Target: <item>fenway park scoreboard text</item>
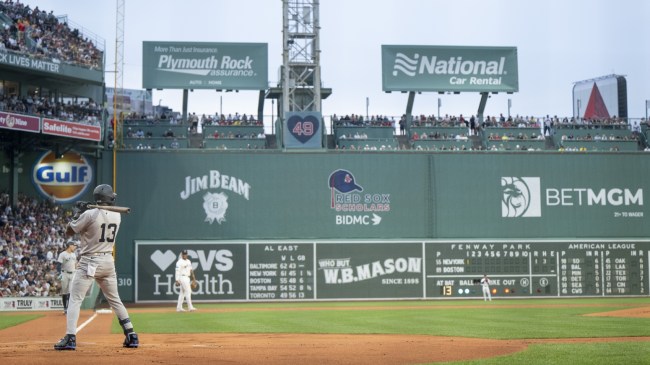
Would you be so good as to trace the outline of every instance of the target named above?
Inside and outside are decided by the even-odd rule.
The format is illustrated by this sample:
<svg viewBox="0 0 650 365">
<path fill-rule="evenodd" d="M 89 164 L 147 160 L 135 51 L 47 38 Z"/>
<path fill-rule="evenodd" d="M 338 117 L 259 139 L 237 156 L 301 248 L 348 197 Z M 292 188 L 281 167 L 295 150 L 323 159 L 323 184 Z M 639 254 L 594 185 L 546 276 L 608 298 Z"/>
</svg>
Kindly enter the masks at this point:
<svg viewBox="0 0 650 365">
<path fill-rule="evenodd" d="M 137 241 L 136 301 L 176 301 L 179 289 L 174 285 L 174 265 L 182 250 L 188 250 L 199 285 L 192 295 L 195 301 L 262 301 L 307 300 L 477 298 L 483 297 L 479 281 L 485 274 L 490 278 L 492 295 L 496 298 L 610 296 L 647 296 L 650 289 L 646 268 L 650 255 L 650 240 L 533 241 L 495 240 L 489 241 L 312 241 L 191 241 L 187 242 Z"/>
</svg>

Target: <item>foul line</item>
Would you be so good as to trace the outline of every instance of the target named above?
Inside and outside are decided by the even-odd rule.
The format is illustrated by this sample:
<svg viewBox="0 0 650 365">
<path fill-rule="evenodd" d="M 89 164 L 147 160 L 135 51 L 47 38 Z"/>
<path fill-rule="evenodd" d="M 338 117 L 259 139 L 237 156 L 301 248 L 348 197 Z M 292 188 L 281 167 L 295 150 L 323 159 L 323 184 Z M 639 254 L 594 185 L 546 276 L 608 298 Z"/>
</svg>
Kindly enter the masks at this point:
<svg viewBox="0 0 650 365">
<path fill-rule="evenodd" d="M 92 316 L 78 327 L 76 331 L 77 333 L 79 332 L 86 326 L 91 322 L 97 317 L 97 313 L 95 312 Z"/>
</svg>

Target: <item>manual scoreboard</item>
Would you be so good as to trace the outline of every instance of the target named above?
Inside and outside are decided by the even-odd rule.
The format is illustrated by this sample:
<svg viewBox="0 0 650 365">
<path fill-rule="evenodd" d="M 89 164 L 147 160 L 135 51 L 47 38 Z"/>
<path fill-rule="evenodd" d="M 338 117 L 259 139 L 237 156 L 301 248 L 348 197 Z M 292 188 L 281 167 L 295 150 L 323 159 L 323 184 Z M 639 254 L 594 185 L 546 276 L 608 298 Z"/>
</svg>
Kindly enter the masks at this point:
<svg viewBox="0 0 650 365">
<path fill-rule="evenodd" d="M 647 296 L 650 291 L 647 268 L 650 257 L 650 240 L 594 240 L 585 241 L 569 240 L 492 240 L 488 241 L 454 240 L 328 240 L 303 241 L 291 240 L 267 241 L 137 241 L 137 274 L 135 280 L 138 301 L 176 301 L 179 289 L 174 286 L 174 264 L 182 250 L 187 250 L 199 285 L 192 294 L 195 301 L 240 301 L 414 299 L 482 298 L 480 279 L 487 274 L 491 281 L 490 289 L 493 297 L 517 297 Z"/>
<path fill-rule="evenodd" d="M 592 296 L 646 295 L 650 289 L 647 274 L 647 264 L 650 258 L 649 254 L 650 242 L 557 241 L 549 242 L 493 242 L 442 243 L 434 242 L 427 243 L 426 252 L 430 254 L 427 263 L 427 297 L 464 297 L 481 295 L 481 289 L 477 282 L 486 273 L 490 279 L 492 293 L 499 296 Z"/>
</svg>

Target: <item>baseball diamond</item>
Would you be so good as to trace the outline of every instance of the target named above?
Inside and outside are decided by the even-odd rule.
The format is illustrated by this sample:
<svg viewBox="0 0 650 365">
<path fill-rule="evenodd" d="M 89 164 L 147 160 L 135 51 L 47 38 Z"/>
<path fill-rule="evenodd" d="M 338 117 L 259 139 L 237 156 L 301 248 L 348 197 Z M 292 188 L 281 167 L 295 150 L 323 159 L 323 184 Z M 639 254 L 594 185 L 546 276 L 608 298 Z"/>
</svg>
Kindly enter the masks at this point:
<svg viewBox="0 0 650 365">
<path fill-rule="evenodd" d="M 122 335 L 115 330 L 119 327 L 110 314 L 95 314 L 91 311 L 82 311 L 79 322 L 85 322 L 94 317 L 81 332 L 84 338 L 73 357 L 66 356 L 66 362 L 73 364 L 95 363 L 100 364 L 119 364 L 128 356 L 129 361 L 140 363 L 152 362 L 171 363 L 178 352 L 186 352 L 185 358 L 195 364 L 231 363 L 298 364 L 421 364 L 477 360 L 498 357 L 501 364 L 518 363 L 541 364 L 548 362 L 535 356 L 536 347 L 541 346 L 545 357 L 563 356 L 558 364 L 581 363 L 586 355 L 594 364 L 610 364 L 611 359 L 598 359 L 604 346 L 631 345 L 634 353 L 617 358 L 625 363 L 643 364 L 649 355 L 650 332 L 647 325 L 650 315 L 650 304 L 647 300 L 623 301 L 602 300 L 596 301 L 581 300 L 492 302 L 489 307 L 474 301 L 434 303 L 419 302 L 381 303 L 325 303 L 314 305 L 291 304 L 280 306 L 274 304 L 206 305 L 201 307 L 201 313 L 176 313 L 173 306 L 131 307 L 129 311 L 138 324 L 143 343 L 137 351 L 125 353 L 120 346 Z M 15 365 L 52 363 L 51 355 L 43 351 L 43 344 L 50 340 L 52 332 L 60 328 L 61 316 L 51 313 L 40 313 L 38 318 L 0 331 L 0 352 L 5 360 Z M 340 324 L 349 320 L 366 318 L 362 312 L 372 312 L 372 317 L 380 318 L 391 313 L 401 318 L 404 326 L 414 327 L 415 331 L 397 333 L 387 329 L 391 325 L 382 322 L 378 333 L 359 322 L 348 327 L 354 331 L 324 325 L 315 333 L 313 325 L 323 319 L 323 312 L 332 316 L 330 322 Z M 544 321 L 548 325 L 528 333 L 526 321 L 520 321 L 520 330 L 505 324 L 513 315 Z M 572 356 L 562 353 L 563 346 L 587 346 L 595 343 L 595 355 L 577 354 Z M 568 320 L 572 326 L 587 329 L 590 321 L 597 321 L 596 330 L 586 337 L 578 331 L 567 331 Z M 623 324 L 629 320 L 640 321 L 639 326 L 628 326 L 628 331 L 613 331 L 609 325 Z M 524 334 L 523 338 L 515 334 L 491 336 L 483 334 L 506 328 Z M 149 319 L 163 322 L 163 327 L 147 328 Z M 568 319 L 581 312 L 583 319 L 576 321 Z M 248 327 L 250 316 L 255 317 L 256 326 Z M 473 313 L 486 311 L 490 319 Z M 310 321 L 296 327 L 294 321 Z M 485 326 L 474 323 L 480 317 Z M 454 317 L 455 323 L 447 322 Z"/>
<path fill-rule="evenodd" d="M 267 1 L 175 2 L 164 0 L 149 4 L 113 0 L 117 8 L 73 0 L 47 10 L 51 0 L 0 1 L 0 278 L 0 358 L 6 364 L 221 364 L 563 364 L 650 364 L 650 228 L 646 206 L 650 183 L 650 101 L 639 111 L 648 83 L 645 55 L 624 58 L 641 48 L 617 27 L 603 33 L 592 27 L 625 16 L 629 24 L 643 24 L 639 3 L 610 5 L 606 0 L 516 5 L 501 0 L 488 4 L 433 4 L 424 0 L 323 3 L 313 0 L 281 0 L 272 16 Z M 529 25 L 513 14 L 535 14 L 544 19 L 572 19 L 566 30 L 520 31 Z M 598 62 L 576 55 L 573 48 L 597 50 Z M 365 112 L 336 110 L 358 104 L 365 97 Z M 626 72 L 584 79 L 604 68 Z M 511 114 L 512 100 L 531 111 Z M 364 13 L 348 21 L 348 11 L 361 6 Z M 74 21 L 94 24 L 92 32 Z M 390 8 L 390 21 L 381 17 Z"/>
</svg>

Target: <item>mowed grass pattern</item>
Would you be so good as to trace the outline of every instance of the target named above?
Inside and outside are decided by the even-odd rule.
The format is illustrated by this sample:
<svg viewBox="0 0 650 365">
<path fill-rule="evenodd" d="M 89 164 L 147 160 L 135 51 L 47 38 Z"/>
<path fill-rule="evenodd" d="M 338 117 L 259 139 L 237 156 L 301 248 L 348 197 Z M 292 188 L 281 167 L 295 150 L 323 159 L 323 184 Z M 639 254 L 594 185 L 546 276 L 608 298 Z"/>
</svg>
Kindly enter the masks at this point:
<svg viewBox="0 0 650 365">
<path fill-rule="evenodd" d="M 139 332 L 150 333 L 207 333 L 211 332 L 266 333 L 326 333 L 349 334 L 408 334 L 500 339 L 535 339 L 650 336 L 650 319 L 642 318 L 584 316 L 587 314 L 650 306 L 650 298 L 612 300 L 608 299 L 528 300 L 512 300 L 488 303 L 473 301 L 362 302 L 330 303 L 255 303 L 198 305 L 200 311 L 192 313 L 161 313 L 136 311 L 130 315 Z M 114 330 L 119 333 L 119 328 L 114 322 Z"/>
</svg>

